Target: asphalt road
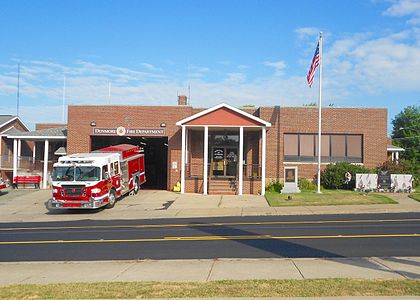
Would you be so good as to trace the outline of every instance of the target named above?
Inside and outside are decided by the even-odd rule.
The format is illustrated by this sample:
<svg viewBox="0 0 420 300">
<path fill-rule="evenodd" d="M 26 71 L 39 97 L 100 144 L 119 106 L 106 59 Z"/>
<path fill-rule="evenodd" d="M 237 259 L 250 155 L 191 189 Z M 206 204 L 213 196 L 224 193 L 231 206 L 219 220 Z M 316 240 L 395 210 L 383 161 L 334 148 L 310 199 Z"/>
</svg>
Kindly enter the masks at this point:
<svg viewBox="0 0 420 300">
<path fill-rule="evenodd" d="M 36 223 L 0 223 L 0 261 L 73 261 L 96 260 L 175 259 L 221 258 L 326 257 L 410 256 L 420 256 L 420 213 L 406 214 L 287 216 L 204 218 L 186 219 L 86 221 Z"/>
</svg>

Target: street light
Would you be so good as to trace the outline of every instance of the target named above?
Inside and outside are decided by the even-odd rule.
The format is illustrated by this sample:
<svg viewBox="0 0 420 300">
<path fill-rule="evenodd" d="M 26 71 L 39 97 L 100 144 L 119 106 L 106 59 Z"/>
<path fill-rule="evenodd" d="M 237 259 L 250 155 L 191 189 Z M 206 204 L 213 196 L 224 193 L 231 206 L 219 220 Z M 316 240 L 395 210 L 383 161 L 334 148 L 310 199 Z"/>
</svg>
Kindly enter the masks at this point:
<svg viewBox="0 0 420 300">
<path fill-rule="evenodd" d="M 413 130 L 420 131 L 420 129 L 419 129 L 412 127 L 401 127 L 397 130 Z"/>
</svg>

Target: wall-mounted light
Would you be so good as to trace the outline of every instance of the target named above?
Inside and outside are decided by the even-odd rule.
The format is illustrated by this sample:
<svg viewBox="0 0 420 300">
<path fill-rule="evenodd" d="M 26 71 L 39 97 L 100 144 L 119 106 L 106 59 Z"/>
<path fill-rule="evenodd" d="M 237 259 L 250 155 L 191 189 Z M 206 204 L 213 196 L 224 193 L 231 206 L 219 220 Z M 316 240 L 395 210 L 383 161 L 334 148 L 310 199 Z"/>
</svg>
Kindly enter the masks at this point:
<svg viewBox="0 0 420 300">
<path fill-rule="evenodd" d="M 160 127 L 166 127 L 166 123 L 162 123 L 161 122 Z"/>
<path fill-rule="evenodd" d="M 97 126 L 96 125 L 96 120 L 95 122 L 94 120 L 90 122 L 90 126 L 93 127 Z"/>
</svg>

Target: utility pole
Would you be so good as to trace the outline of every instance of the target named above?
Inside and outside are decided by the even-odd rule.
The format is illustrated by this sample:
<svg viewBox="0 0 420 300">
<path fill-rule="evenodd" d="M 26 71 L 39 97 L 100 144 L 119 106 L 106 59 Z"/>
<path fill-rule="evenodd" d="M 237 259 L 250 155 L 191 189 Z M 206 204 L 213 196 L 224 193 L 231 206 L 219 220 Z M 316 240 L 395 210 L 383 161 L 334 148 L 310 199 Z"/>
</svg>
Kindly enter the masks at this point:
<svg viewBox="0 0 420 300">
<path fill-rule="evenodd" d="M 20 93 L 20 63 L 18 63 L 17 84 L 17 99 L 16 114 L 17 118 L 19 115 L 19 109 Z"/>
</svg>

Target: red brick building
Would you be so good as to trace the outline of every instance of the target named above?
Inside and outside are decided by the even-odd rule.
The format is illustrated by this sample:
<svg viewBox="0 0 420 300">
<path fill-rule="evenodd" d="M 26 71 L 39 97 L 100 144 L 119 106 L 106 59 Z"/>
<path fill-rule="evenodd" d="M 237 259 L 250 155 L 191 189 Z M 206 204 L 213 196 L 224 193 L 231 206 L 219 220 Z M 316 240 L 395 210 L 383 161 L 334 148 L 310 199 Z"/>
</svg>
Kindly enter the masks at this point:
<svg viewBox="0 0 420 300">
<path fill-rule="evenodd" d="M 19 117 L 10 115 L 0 115 L 0 177 L 6 180 L 12 181 L 13 163 L 13 141 L 7 138 L 8 135 L 17 133 L 28 132 L 29 130 Z M 19 156 L 25 156 L 30 155 L 33 146 L 32 142 L 22 141 L 19 140 L 17 147 L 17 151 Z"/>
<path fill-rule="evenodd" d="M 221 193 L 252 194 L 263 193 L 262 186 L 273 180 L 283 180 L 283 170 L 285 165 L 298 166 L 300 176 L 313 179 L 317 169 L 317 138 L 318 122 L 317 107 L 263 107 L 240 110 L 224 104 L 207 109 L 196 109 L 187 105 L 185 99 L 180 96 L 179 106 L 68 106 L 68 124 L 67 153 L 87 152 L 110 145 L 125 143 L 143 146 L 146 153 L 147 187 L 170 190 L 177 182 L 181 182 L 182 191 L 214 194 Z M 363 164 L 369 167 L 374 167 L 387 160 L 387 110 L 382 108 L 323 108 L 322 137 L 321 151 L 323 167 L 332 162 L 343 161 Z"/>
</svg>

